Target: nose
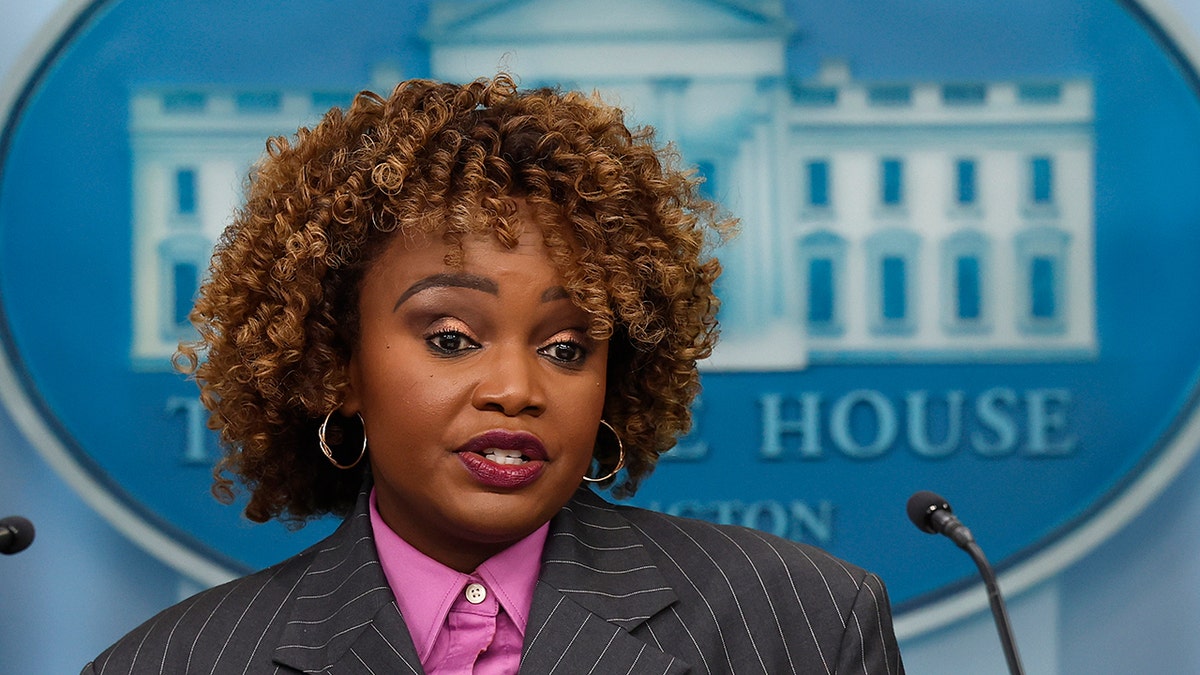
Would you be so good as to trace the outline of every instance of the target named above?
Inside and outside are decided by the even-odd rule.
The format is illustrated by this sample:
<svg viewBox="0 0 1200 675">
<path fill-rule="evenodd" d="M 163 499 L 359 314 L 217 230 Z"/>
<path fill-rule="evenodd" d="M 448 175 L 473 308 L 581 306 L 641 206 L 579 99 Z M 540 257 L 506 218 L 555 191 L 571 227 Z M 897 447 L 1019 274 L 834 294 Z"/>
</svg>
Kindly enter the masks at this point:
<svg viewBox="0 0 1200 675">
<path fill-rule="evenodd" d="M 508 349 L 493 347 L 488 357 L 480 362 L 480 375 L 472 395 L 472 403 L 477 409 L 500 412 L 507 416 L 529 415 L 538 416 L 545 410 L 547 400 L 543 378 L 546 373 L 538 355 L 522 348 Z"/>
</svg>

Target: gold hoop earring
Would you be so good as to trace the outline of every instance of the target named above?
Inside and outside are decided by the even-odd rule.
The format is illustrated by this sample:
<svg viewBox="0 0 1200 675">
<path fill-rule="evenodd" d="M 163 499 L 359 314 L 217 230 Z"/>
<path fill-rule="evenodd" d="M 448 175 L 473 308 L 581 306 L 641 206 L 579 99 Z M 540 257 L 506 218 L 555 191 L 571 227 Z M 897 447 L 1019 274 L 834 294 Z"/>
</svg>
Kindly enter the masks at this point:
<svg viewBox="0 0 1200 675">
<path fill-rule="evenodd" d="M 367 447 L 367 440 L 365 428 L 365 422 L 360 413 L 355 413 L 363 427 L 363 435 L 362 446 L 359 454 L 355 460 L 349 464 L 340 464 L 335 457 L 332 449 L 326 439 L 327 426 L 333 411 L 331 410 L 325 417 L 319 428 L 318 435 L 319 444 L 323 454 L 334 467 L 344 470 L 348 470 L 357 466 L 362 460 L 365 455 Z"/>
<path fill-rule="evenodd" d="M 601 419 L 600 424 L 609 430 L 617 441 L 619 452 L 618 463 L 610 473 L 602 477 L 594 478 L 585 475 L 583 478 L 584 481 L 595 483 L 601 483 L 612 479 L 624 468 L 625 462 L 625 454 L 622 440 L 610 423 L 605 420 Z"/>
</svg>

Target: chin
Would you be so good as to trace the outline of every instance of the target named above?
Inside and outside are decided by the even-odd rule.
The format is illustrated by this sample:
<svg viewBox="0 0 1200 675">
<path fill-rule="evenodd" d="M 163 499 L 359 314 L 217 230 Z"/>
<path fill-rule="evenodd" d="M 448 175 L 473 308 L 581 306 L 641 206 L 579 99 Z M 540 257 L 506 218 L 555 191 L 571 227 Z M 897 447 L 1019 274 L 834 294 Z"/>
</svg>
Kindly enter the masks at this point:
<svg viewBox="0 0 1200 675">
<path fill-rule="evenodd" d="M 464 532 L 470 532 L 480 541 L 500 542 L 517 540 L 529 534 L 548 521 L 558 512 L 563 504 L 556 504 L 553 509 L 543 508 L 547 502 L 539 498 L 534 504 L 521 503 L 520 496 L 509 493 L 487 493 L 478 499 L 464 500 L 464 506 L 470 510 L 459 519 Z M 485 515 L 481 510 L 496 511 Z"/>
</svg>

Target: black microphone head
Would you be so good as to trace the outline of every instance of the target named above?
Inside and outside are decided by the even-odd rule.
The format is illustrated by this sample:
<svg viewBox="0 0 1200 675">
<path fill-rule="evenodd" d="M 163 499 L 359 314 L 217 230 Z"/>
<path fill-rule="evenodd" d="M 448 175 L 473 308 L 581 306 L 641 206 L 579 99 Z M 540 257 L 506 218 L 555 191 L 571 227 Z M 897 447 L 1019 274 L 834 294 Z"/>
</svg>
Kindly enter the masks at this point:
<svg viewBox="0 0 1200 675">
<path fill-rule="evenodd" d="M 931 491 L 919 491 L 911 496 L 907 503 L 907 513 L 910 520 L 921 530 L 927 533 L 933 534 L 937 532 L 930 519 L 933 513 L 940 510 L 952 513 L 951 507 L 943 497 Z"/>
<path fill-rule="evenodd" d="M 34 541 L 35 532 L 33 524 L 26 518 L 19 516 L 10 516 L 0 520 L 0 532 L 5 536 L 0 536 L 0 553 L 7 554 L 17 553 L 27 548 Z"/>
</svg>

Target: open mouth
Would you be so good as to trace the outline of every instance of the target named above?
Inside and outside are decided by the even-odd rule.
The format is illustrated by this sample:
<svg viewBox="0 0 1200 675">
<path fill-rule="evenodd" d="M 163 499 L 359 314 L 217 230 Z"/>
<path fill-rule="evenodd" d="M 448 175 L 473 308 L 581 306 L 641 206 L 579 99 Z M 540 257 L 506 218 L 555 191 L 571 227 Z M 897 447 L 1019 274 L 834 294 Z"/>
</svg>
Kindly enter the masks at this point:
<svg viewBox="0 0 1200 675">
<path fill-rule="evenodd" d="M 495 429 L 477 435 L 458 448 L 455 452 L 474 454 L 498 465 L 521 465 L 531 462 L 547 460 L 547 453 L 541 441 L 535 435 L 525 432 Z"/>
<path fill-rule="evenodd" d="M 478 453 L 488 460 L 500 465 L 518 465 L 527 463 L 531 459 L 518 450 L 492 448 L 488 448 Z"/>
<path fill-rule="evenodd" d="M 535 482 L 546 467 L 548 458 L 542 442 L 532 433 L 496 429 L 481 434 L 471 439 L 456 451 L 458 457 L 473 479 L 490 489 L 514 490 L 522 488 Z"/>
</svg>

